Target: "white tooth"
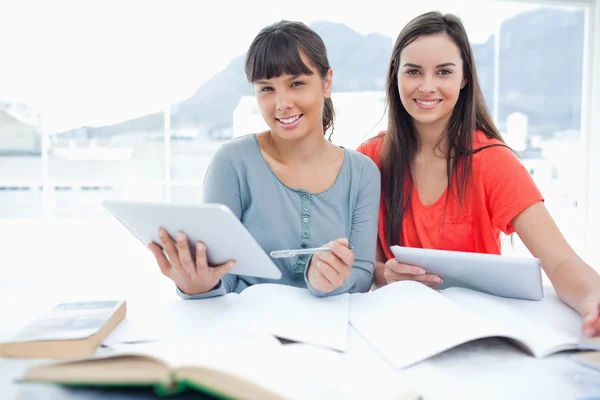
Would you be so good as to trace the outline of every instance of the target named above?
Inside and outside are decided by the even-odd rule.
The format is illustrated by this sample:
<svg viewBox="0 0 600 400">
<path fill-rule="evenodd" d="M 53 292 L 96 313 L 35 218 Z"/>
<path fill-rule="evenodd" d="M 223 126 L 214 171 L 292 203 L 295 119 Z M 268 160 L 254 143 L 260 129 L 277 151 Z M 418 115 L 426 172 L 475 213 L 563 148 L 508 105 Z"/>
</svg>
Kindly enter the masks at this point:
<svg viewBox="0 0 600 400">
<path fill-rule="evenodd" d="M 428 101 L 417 100 L 418 103 L 425 105 L 432 105 L 437 103 L 439 101 L 432 101 L 428 102 Z"/>
<path fill-rule="evenodd" d="M 287 123 L 291 123 L 295 121 L 299 118 L 299 115 L 297 116 L 286 119 L 280 119 L 280 121 L 287 124 Z"/>
</svg>

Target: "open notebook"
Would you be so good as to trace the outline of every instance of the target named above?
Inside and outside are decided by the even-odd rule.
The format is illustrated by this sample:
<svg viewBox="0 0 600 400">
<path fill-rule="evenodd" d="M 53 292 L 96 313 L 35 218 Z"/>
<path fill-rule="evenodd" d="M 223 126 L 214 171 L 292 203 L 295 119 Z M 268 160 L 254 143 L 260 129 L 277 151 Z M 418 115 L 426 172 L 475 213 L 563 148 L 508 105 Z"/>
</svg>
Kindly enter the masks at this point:
<svg viewBox="0 0 600 400">
<path fill-rule="evenodd" d="M 128 315 L 117 329 L 103 343 L 107 345 L 155 340 L 192 337 L 214 327 L 269 334 L 284 339 L 311 344 L 340 351 L 346 351 L 348 334 L 349 294 L 344 294 L 322 298 L 318 298 L 310 294 L 307 289 L 285 285 L 264 283 L 248 287 L 239 294 L 235 293 L 201 300 L 177 300 L 162 304 L 148 305 L 144 307 L 132 307 Z"/>
<path fill-rule="evenodd" d="M 448 288 L 439 292 L 415 281 L 400 281 L 368 293 L 351 295 L 350 323 L 363 338 L 384 358 L 395 368 L 404 368 L 464 343 L 487 337 L 502 337 L 508 339 L 528 353 L 539 358 L 561 351 L 588 348 L 580 331 L 581 321 L 580 315 L 562 302 L 555 293 L 546 293 L 542 301 L 533 301 L 503 298 L 463 288 Z"/>
<path fill-rule="evenodd" d="M 153 389 L 158 396 L 166 396 L 175 394 L 185 389 L 190 389 L 219 398 L 254 399 L 260 400 L 327 399 L 357 399 L 370 398 L 404 400 L 419 398 L 404 380 L 399 380 L 394 386 L 372 385 L 372 380 L 365 379 L 362 371 L 341 353 L 319 347 L 303 344 L 282 345 L 272 336 L 221 330 L 193 339 L 154 342 L 117 346 L 113 352 L 99 356 L 68 362 L 40 364 L 27 370 L 20 382 L 49 383 L 92 387 L 137 386 L 146 386 Z"/>
</svg>

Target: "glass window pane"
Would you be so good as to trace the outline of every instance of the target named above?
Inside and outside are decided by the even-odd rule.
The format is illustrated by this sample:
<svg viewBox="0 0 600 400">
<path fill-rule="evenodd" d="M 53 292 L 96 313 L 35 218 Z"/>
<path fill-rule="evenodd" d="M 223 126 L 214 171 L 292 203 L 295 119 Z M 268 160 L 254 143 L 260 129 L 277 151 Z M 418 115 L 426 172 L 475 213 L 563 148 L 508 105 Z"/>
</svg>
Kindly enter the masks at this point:
<svg viewBox="0 0 600 400">
<path fill-rule="evenodd" d="M 3 184 L 0 188 L 0 219 L 15 218 L 39 218 L 43 217 L 42 198 L 43 191 L 41 186 L 20 186 L 7 184 Z"/>
<path fill-rule="evenodd" d="M 184 135 L 180 129 L 176 127 L 172 128 L 171 143 L 171 178 L 176 179 L 193 180 L 196 182 L 202 183 L 207 169 L 214 153 L 221 146 L 225 139 L 217 137 L 211 137 L 205 133 L 200 125 L 196 129 L 197 135 L 193 136 L 190 132 L 188 136 Z"/>
<path fill-rule="evenodd" d="M 107 216 L 111 215 L 101 206 L 102 201 L 110 199 L 113 200 L 125 200 L 140 201 L 159 202 L 164 201 L 164 187 L 162 186 L 113 186 L 90 185 L 77 187 L 70 186 L 62 187 L 55 187 L 52 202 L 55 207 L 55 213 L 56 217 L 88 217 Z"/>
<path fill-rule="evenodd" d="M 582 79 L 584 43 L 585 10 L 577 7 L 541 7 L 532 4 L 526 11 L 517 11 L 528 4 L 505 2 L 500 4 L 508 13 L 513 6 L 516 12 L 500 22 L 490 37 L 483 41 L 473 43 L 480 83 L 490 110 L 495 111 L 496 123 L 508 145 L 519 154 L 524 165 L 529 171 L 545 199 L 546 206 L 569 242 L 578 251 L 583 251 L 583 210 L 579 206 L 584 187 L 584 171 L 581 137 Z M 507 253 L 530 254 L 516 234 L 511 243 L 503 248 Z"/>
<path fill-rule="evenodd" d="M 52 145 L 49 151 L 49 173 L 51 179 L 66 180 L 142 180 L 159 179 L 164 176 L 164 143 L 162 125 L 154 131 L 140 134 L 137 127 L 125 128 L 104 134 L 99 131 L 57 133 L 52 136 Z"/>
<path fill-rule="evenodd" d="M 33 109 L 26 104 L 15 102 L 0 101 L 0 180 L 7 181 L 39 180 L 42 174 L 41 163 L 41 153 L 42 147 L 40 131 L 39 116 Z"/>
<path fill-rule="evenodd" d="M 178 204 L 188 204 L 193 205 L 202 203 L 202 186 L 172 186 L 171 189 L 171 202 Z"/>
</svg>

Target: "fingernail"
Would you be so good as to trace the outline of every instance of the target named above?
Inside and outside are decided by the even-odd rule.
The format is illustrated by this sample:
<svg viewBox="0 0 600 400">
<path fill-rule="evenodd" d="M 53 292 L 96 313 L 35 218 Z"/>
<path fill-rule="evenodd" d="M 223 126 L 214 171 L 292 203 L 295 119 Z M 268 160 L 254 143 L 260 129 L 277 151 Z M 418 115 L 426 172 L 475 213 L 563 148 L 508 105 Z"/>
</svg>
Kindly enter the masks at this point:
<svg viewBox="0 0 600 400">
<path fill-rule="evenodd" d="M 589 337 L 593 336 L 594 330 L 591 328 L 585 328 L 583 332 L 585 336 Z"/>
<path fill-rule="evenodd" d="M 185 236 L 182 232 L 178 232 L 176 236 L 177 240 L 179 241 L 183 241 L 185 240 Z"/>
<path fill-rule="evenodd" d="M 164 238 L 165 236 L 165 232 L 161 229 L 158 231 L 159 237 Z"/>
<path fill-rule="evenodd" d="M 440 284 L 444 281 L 440 278 L 435 278 L 434 280 L 436 283 Z"/>
<path fill-rule="evenodd" d="M 231 261 L 229 264 L 229 268 L 231 268 L 235 266 L 236 264 L 236 262 L 235 261 Z"/>
<path fill-rule="evenodd" d="M 199 251 L 203 251 L 204 249 L 204 245 L 201 243 L 197 243 L 197 250 Z"/>
<path fill-rule="evenodd" d="M 423 269 L 419 269 L 417 273 L 420 275 L 422 275 L 426 273 L 427 272 Z"/>
</svg>

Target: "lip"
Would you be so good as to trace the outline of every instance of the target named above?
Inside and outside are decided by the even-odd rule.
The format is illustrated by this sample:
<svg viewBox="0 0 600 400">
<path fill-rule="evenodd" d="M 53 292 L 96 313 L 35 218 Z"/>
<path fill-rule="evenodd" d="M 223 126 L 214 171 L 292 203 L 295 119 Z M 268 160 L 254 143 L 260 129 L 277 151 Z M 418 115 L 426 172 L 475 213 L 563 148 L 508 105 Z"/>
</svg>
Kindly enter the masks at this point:
<svg viewBox="0 0 600 400">
<path fill-rule="evenodd" d="M 280 126 L 285 129 L 292 129 L 296 127 L 298 125 L 301 120 L 303 116 L 303 114 L 298 114 L 296 115 L 279 118 L 275 118 Z M 283 119 L 287 119 L 292 118 L 295 117 L 299 117 L 293 122 L 289 123 L 285 123 L 280 120 Z"/>
<path fill-rule="evenodd" d="M 438 106 L 442 101 L 441 99 L 413 99 L 413 100 L 418 107 L 425 110 L 429 110 L 434 108 Z M 435 102 L 432 104 L 424 104 L 420 102 Z"/>
</svg>

